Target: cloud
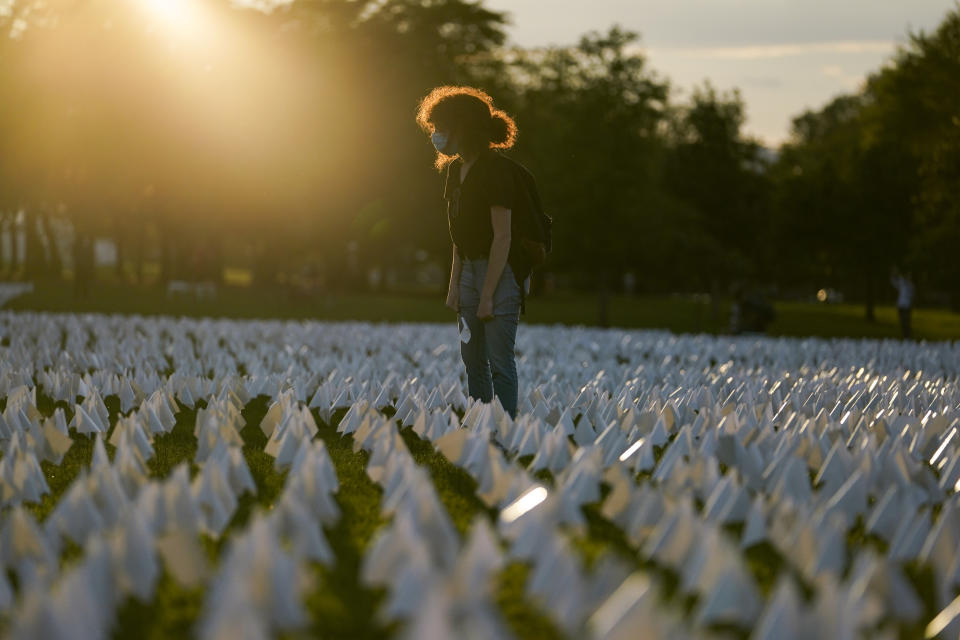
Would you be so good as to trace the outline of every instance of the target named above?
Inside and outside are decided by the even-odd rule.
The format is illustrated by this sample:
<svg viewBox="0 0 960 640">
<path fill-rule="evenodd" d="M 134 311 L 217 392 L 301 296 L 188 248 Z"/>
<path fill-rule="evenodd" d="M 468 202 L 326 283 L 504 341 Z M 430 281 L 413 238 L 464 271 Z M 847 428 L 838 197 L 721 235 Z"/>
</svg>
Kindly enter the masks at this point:
<svg viewBox="0 0 960 640">
<path fill-rule="evenodd" d="M 778 77 L 764 75 L 762 76 L 746 76 L 742 78 L 742 82 L 743 86 L 760 88 L 765 89 L 775 89 L 783 87 L 783 79 Z"/>
<path fill-rule="evenodd" d="M 862 41 L 845 41 L 735 46 L 711 47 L 661 47 L 651 48 L 659 53 L 694 58 L 754 60 L 803 56 L 814 54 L 876 54 L 893 53 L 896 43 L 891 40 L 864 40 Z"/>
<path fill-rule="evenodd" d="M 820 71 L 823 76 L 833 79 L 838 80 L 851 87 L 858 85 L 863 79 L 863 75 L 854 74 L 848 73 L 841 65 L 826 65 L 821 67 Z"/>
<path fill-rule="evenodd" d="M 824 76 L 830 77 L 841 78 L 845 75 L 844 71 L 842 67 L 838 65 L 826 65 L 821 68 L 821 71 Z"/>
</svg>

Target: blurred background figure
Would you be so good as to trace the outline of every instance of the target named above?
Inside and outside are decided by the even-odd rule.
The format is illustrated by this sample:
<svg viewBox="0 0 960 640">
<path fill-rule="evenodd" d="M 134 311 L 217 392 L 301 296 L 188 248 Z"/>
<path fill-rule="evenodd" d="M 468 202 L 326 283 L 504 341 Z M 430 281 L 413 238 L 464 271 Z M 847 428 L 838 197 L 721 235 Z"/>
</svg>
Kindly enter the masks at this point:
<svg viewBox="0 0 960 640">
<path fill-rule="evenodd" d="M 627 271 L 623 276 L 623 290 L 626 295 L 632 295 L 635 293 L 636 285 L 636 277 L 632 271 Z"/>
<path fill-rule="evenodd" d="M 902 338 L 905 339 L 911 339 L 911 314 L 915 293 L 915 289 L 910 273 L 901 273 L 895 265 L 891 270 L 891 283 L 898 293 L 896 306 L 897 306 Z"/>
<path fill-rule="evenodd" d="M 759 294 L 742 283 L 737 283 L 732 287 L 733 297 L 730 312 L 730 332 L 735 335 L 744 334 L 764 334 L 769 324 L 775 319 L 776 315 L 773 305 Z"/>
</svg>

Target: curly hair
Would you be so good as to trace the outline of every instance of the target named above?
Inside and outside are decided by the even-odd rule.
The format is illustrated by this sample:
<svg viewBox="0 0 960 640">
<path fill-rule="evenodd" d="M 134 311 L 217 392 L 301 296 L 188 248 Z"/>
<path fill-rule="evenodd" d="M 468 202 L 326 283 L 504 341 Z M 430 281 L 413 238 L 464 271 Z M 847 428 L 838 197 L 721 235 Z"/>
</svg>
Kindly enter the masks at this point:
<svg viewBox="0 0 960 640">
<path fill-rule="evenodd" d="M 473 87 L 446 85 L 435 88 L 419 102 L 416 120 L 421 129 L 430 135 L 437 129 L 449 131 L 454 130 L 460 133 L 464 152 L 473 153 L 488 149 L 508 149 L 514 145 L 518 132 L 516 123 L 507 113 L 494 107 L 492 98 L 482 90 Z M 442 169 L 457 157 L 438 152 L 435 165 L 438 170 Z"/>
</svg>

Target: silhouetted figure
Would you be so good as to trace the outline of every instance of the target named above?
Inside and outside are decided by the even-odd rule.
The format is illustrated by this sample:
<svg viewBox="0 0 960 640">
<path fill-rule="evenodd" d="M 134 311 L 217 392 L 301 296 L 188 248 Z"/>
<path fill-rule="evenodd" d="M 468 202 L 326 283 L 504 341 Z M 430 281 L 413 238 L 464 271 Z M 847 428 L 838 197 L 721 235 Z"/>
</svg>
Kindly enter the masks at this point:
<svg viewBox="0 0 960 640">
<path fill-rule="evenodd" d="M 902 339 L 912 339 L 911 320 L 911 315 L 915 292 L 915 289 L 910 277 L 909 273 L 903 274 L 895 266 L 891 271 L 891 284 L 897 289 L 898 293 L 896 306 L 897 306 Z"/>
<path fill-rule="evenodd" d="M 632 271 L 627 271 L 623 276 L 623 283 L 624 293 L 627 295 L 633 295 L 635 291 L 636 285 L 636 277 Z"/>
<path fill-rule="evenodd" d="M 520 194 L 515 179 L 516 171 L 511 161 L 496 151 L 513 147 L 517 131 L 512 117 L 494 107 L 491 96 L 475 88 L 444 86 L 435 89 L 420 102 L 417 123 L 429 134 L 437 152 L 435 165 L 438 170 L 446 169 L 444 196 L 447 202 L 448 225 L 453 245 L 453 260 L 446 305 L 457 312 L 461 354 L 466 369 L 469 395 L 489 403 L 495 394 L 510 417 L 517 417 L 518 389 L 515 342 L 522 302 L 522 289 L 528 281 L 511 248 L 511 213 Z"/>
<path fill-rule="evenodd" d="M 755 292 L 747 290 L 743 285 L 736 285 L 733 292 L 734 298 L 731 308 L 730 332 L 736 335 L 744 333 L 765 333 L 768 325 L 775 319 L 776 315 L 774 308 L 770 303 Z"/>
</svg>

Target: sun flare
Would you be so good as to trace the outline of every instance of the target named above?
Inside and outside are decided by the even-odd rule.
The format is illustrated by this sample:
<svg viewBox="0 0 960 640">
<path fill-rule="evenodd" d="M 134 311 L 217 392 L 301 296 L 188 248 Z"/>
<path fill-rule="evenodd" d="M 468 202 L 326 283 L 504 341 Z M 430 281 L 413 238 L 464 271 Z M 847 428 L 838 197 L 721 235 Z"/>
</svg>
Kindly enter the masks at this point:
<svg viewBox="0 0 960 640">
<path fill-rule="evenodd" d="M 181 31 L 193 31 L 198 25 L 198 13 L 196 5 L 192 0 L 142 0 L 143 4 L 155 18 L 166 26 Z"/>
</svg>

